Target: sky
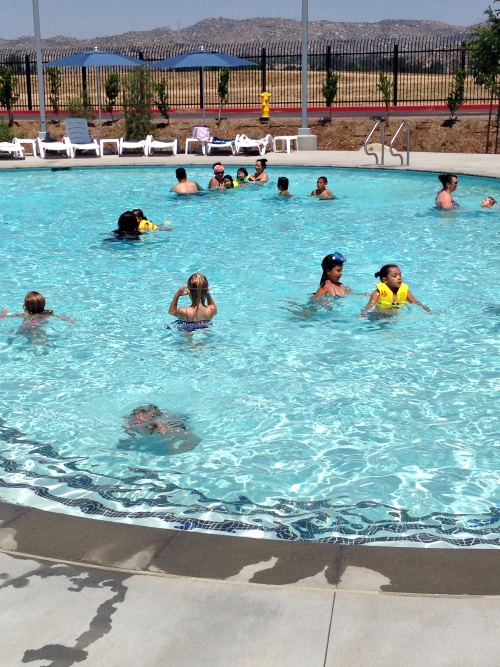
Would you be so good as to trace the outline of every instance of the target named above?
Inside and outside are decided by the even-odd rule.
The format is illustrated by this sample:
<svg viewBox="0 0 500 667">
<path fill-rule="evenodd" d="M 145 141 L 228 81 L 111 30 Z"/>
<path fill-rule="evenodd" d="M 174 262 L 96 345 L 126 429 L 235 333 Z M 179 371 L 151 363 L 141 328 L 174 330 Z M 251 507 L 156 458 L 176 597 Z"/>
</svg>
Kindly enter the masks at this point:
<svg viewBox="0 0 500 667">
<path fill-rule="evenodd" d="M 237 0 L 189 0 L 185 3 L 178 0 L 38 0 L 42 39 L 61 35 L 83 39 L 120 34 L 131 31 L 142 31 L 165 27 L 177 30 L 193 25 L 205 18 L 220 18 L 238 19 L 264 17 L 302 19 L 302 0 L 254 0 L 242 2 Z M 397 0 L 357 0 L 351 3 L 344 0 L 308 0 L 308 15 L 310 21 L 326 20 L 344 22 L 375 22 L 385 19 L 414 19 L 433 20 L 459 26 L 468 26 L 482 22 L 488 5 L 495 7 L 493 0 L 417 0 L 408 3 Z M 33 0 L 0 0 L 1 7 L 0 38 L 11 39 L 34 34 L 33 19 Z"/>
</svg>

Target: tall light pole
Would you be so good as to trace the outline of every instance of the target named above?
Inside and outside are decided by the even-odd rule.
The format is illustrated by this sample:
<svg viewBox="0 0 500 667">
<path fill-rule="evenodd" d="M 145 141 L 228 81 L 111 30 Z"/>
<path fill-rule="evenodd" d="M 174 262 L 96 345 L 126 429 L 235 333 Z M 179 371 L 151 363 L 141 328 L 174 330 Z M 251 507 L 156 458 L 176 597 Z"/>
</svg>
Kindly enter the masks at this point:
<svg viewBox="0 0 500 667">
<path fill-rule="evenodd" d="M 312 134 L 311 130 L 308 126 L 307 116 L 308 96 L 308 0 L 302 0 L 302 36 L 301 59 L 301 105 L 302 109 L 301 114 L 301 126 L 298 130 L 297 135 L 297 146 L 298 150 L 317 150 L 317 137 Z"/>
<path fill-rule="evenodd" d="M 39 135 L 43 140 L 46 136 L 46 122 L 45 99 L 42 56 L 41 46 L 40 25 L 38 0 L 32 0 L 33 6 L 34 26 L 37 62 L 37 73 L 39 97 L 40 129 Z"/>
<path fill-rule="evenodd" d="M 302 97 L 301 104 L 302 108 L 301 115 L 301 130 L 308 128 L 307 121 L 308 80 L 308 0 L 302 0 L 302 38 L 301 61 L 301 89 Z M 304 134 L 308 134 L 305 131 Z"/>
</svg>

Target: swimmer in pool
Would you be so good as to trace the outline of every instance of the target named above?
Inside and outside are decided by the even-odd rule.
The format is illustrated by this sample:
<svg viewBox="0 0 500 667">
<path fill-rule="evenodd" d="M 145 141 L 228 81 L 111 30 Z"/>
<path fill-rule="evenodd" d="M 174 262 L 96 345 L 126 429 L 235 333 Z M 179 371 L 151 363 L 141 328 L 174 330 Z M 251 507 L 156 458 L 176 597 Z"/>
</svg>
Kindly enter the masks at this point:
<svg viewBox="0 0 500 667">
<path fill-rule="evenodd" d="M 339 252 L 335 252 L 326 256 L 322 261 L 321 266 L 323 271 L 320 281 L 320 285 L 315 293 L 311 298 L 316 300 L 324 296 L 331 296 L 335 298 L 342 298 L 348 294 L 352 294 L 351 288 L 343 285 L 340 281 L 343 271 L 343 266 L 347 259 Z"/>
<path fill-rule="evenodd" d="M 459 204 L 454 200 L 452 195 L 456 190 L 458 183 L 458 177 L 454 174 L 440 174 L 438 177 L 442 185 L 442 189 L 438 194 L 435 201 L 436 208 L 447 209 L 458 208 Z"/>
<path fill-rule="evenodd" d="M 210 293 L 207 278 L 203 275 L 199 273 L 194 273 L 188 280 L 187 285 L 180 286 L 174 295 L 169 308 L 169 314 L 178 318 L 177 322 L 186 322 L 185 330 L 190 331 L 200 328 L 206 328 L 217 312 L 217 307 Z M 181 307 L 178 306 L 178 300 L 183 296 L 189 296 L 191 301 L 191 306 Z"/>
<path fill-rule="evenodd" d="M 132 213 L 133 212 L 137 219 L 139 223 L 139 229 L 141 232 L 146 231 L 153 230 L 168 231 L 172 231 L 171 222 L 166 220 L 162 225 L 157 225 L 150 221 L 145 217 L 144 212 L 140 209 L 133 209 Z"/>
<path fill-rule="evenodd" d="M 169 453 L 173 454 L 192 450 L 202 440 L 186 429 L 185 418 L 177 418 L 173 415 L 166 414 L 153 404 L 147 404 L 134 409 L 127 418 L 124 428 L 128 435 L 132 437 L 147 436 L 158 434 L 164 439 L 165 445 Z M 121 449 L 131 449 L 131 443 L 121 441 Z"/>
<path fill-rule="evenodd" d="M 497 202 L 496 201 L 492 196 L 487 196 L 481 203 L 481 207 L 486 208 L 491 208 L 495 206 Z"/>
<path fill-rule="evenodd" d="M 328 181 L 326 176 L 320 176 L 317 180 L 317 188 L 312 191 L 310 196 L 314 197 L 318 197 L 322 199 L 334 199 L 335 197 L 332 191 L 327 188 Z"/>
<path fill-rule="evenodd" d="M 289 179 L 286 177 L 282 176 L 278 178 L 277 185 L 278 191 L 278 196 L 293 197 L 293 196 L 289 191 L 288 189 L 289 185 Z"/>
<path fill-rule="evenodd" d="M 381 280 L 377 285 L 375 290 L 371 295 L 368 303 L 359 315 L 362 317 L 375 306 L 379 314 L 388 315 L 395 314 L 401 306 L 407 303 L 415 304 L 424 309 L 425 311 L 430 312 L 430 309 L 415 298 L 409 290 L 407 285 L 403 283 L 401 272 L 398 266 L 393 264 L 387 264 L 373 275 Z"/>
<path fill-rule="evenodd" d="M 38 327 L 47 317 L 52 316 L 73 323 L 75 321 L 69 317 L 57 315 L 51 310 L 45 310 L 46 299 L 40 292 L 31 291 L 26 294 L 24 300 L 22 313 L 14 313 L 8 314 L 8 309 L 6 308 L 0 312 L 0 318 L 11 317 L 22 317 L 25 319 L 20 329 L 30 329 Z"/>
</svg>

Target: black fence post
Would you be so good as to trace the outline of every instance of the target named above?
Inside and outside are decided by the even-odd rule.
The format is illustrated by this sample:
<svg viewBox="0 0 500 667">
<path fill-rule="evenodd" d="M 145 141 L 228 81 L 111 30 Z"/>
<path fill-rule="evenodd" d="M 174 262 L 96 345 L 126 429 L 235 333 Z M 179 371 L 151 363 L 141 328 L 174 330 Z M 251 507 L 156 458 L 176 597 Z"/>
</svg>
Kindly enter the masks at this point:
<svg viewBox="0 0 500 667">
<path fill-rule="evenodd" d="M 399 61 L 399 49 L 398 44 L 395 44 L 393 51 L 393 106 L 397 106 L 398 102 L 398 83 Z"/>
<path fill-rule="evenodd" d="M 87 91 L 87 69 L 86 67 L 82 67 L 82 89 L 85 94 Z"/>
<path fill-rule="evenodd" d="M 31 83 L 31 68 L 29 55 L 25 54 L 25 59 L 26 83 L 27 95 L 27 100 L 28 110 L 31 111 L 33 110 L 32 96 Z"/>
<path fill-rule="evenodd" d="M 261 80 L 262 92 L 265 92 L 267 89 L 267 64 L 266 49 L 264 46 L 261 50 Z"/>
<path fill-rule="evenodd" d="M 325 69 L 327 72 L 331 70 L 331 45 L 327 45 Z"/>
<path fill-rule="evenodd" d="M 466 42 L 462 42 L 461 47 L 461 70 L 466 73 L 466 53 L 467 47 Z M 465 96 L 464 85 L 462 85 L 459 92 L 462 100 L 465 100 Z"/>
</svg>

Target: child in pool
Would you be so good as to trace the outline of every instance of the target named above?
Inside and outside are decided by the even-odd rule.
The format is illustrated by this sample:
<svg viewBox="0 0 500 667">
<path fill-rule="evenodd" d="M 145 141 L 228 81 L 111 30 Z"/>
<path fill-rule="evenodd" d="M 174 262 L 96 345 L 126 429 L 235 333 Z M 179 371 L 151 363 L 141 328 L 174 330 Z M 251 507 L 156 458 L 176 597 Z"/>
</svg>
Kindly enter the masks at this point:
<svg viewBox="0 0 500 667">
<path fill-rule="evenodd" d="M 217 307 L 209 291 L 209 285 L 206 277 L 199 273 L 194 273 L 188 280 L 187 285 L 180 286 L 174 295 L 169 308 L 169 314 L 179 318 L 180 321 L 188 323 L 199 323 L 194 328 L 205 328 L 210 322 L 217 312 Z M 189 296 L 191 300 L 191 305 L 184 307 L 178 307 L 178 299 L 183 296 Z"/>
<path fill-rule="evenodd" d="M 364 316 L 367 312 L 375 306 L 380 314 L 394 314 L 400 307 L 408 302 L 419 306 L 429 313 L 431 309 L 417 300 L 409 290 L 407 285 L 402 282 L 402 277 L 401 272 L 398 266 L 394 264 L 387 264 L 374 274 L 376 278 L 381 278 L 375 290 L 371 295 L 367 305 L 361 312 L 359 316 Z"/>
<path fill-rule="evenodd" d="M 486 208 L 491 208 L 495 206 L 497 202 L 496 201 L 492 196 L 488 196 L 481 202 L 481 207 Z"/>
<path fill-rule="evenodd" d="M 239 184 L 232 179 L 234 178 L 230 175 L 225 175 L 223 179 L 223 185 L 225 189 L 231 189 L 237 187 L 239 187 Z"/>
<path fill-rule="evenodd" d="M 166 221 L 161 225 L 157 225 L 147 219 L 141 209 L 133 209 L 132 213 L 133 212 L 137 219 L 139 223 L 139 229 L 141 232 L 151 230 L 171 231 L 174 228 L 167 226 L 171 224 L 170 221 Z"/>
<path fill-rule="evenodd" d="M 323 272 L 320 280 L 320 284 L 316 292 L 311 298 L 315 300 L 324 296 L 332 296 L 335 298 L 340 298 L 352 293 L 351 289 L 340 282 L 343 270 L 343 265 L 346 261 L 346 257 L 335 251 L 334 253 L 326 256 L 322 261 L 321 265 Z"/>
<path fill-rule="evenodd" d="M 249 182 L 249 177 L 247 169 L 243 167 L 240 167 L 237 172 L 236 181 L 236 183 L 240 186 L 245 183 Z"/>
<path fill-rule="evenodd" d="M 158 434 L 165 438 L 165 443 L 169 453 L 179 453 L 193 449 L 201 440 L 200 438 L 186 429 L 185 424 L 185 419 L 166 415 L 155 404 L 148 404 L 134 409 L 127 418 L 127 423 L 123 426 L 127 433 L 133 437 L 141 436 L 147 436 Z M 124 449 L 130 449 L 130 444 L 122 443 Z"/>
<path fill-rule="evenodd" d="M 8 314 L 8 310 L 6 307 L 0 314 L 0 318 L 11 317 L 23 317 L 24 321 L 21 327 L 23 329 L 28 329 L 38 327 L 48 316 L 53 316 L 72 323 L 75 321 L 70 318 L 65 316 L 55 315 L 53 311 L 45 309 L 46 300 L 41 293 L 33 291 L 26 293 L 24 300 L 22 313 L 14 313 Z"/>
<path fill-rule="evenodd" d="M 288 189 L 289 185 L 289 179 L 286 177 L 282 176 L 278 178 L 277 184 L 278 192 L 278 196 L 292 197 L 293 196 L 289 191 Z"/>
</svg>

